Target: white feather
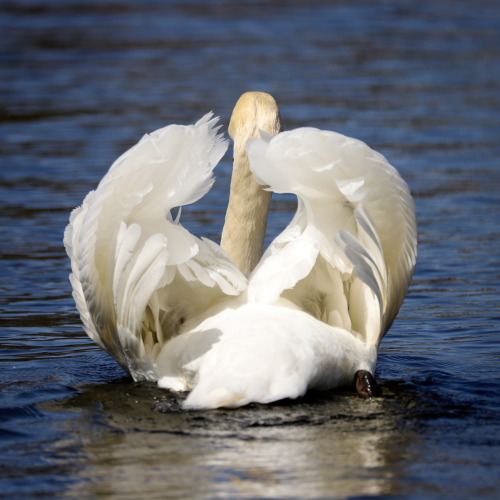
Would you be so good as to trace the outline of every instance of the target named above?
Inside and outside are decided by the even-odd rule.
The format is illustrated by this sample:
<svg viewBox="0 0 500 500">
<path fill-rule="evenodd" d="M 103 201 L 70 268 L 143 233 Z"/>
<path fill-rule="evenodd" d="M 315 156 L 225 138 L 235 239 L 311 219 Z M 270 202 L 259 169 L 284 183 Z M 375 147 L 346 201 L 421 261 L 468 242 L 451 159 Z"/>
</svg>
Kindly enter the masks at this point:
<svg viewBox="0 0 500 500">
<path fill-rule="evenodd" d="M 324 389 L 350 383 L 357 369 L 375 370 L 378 344 L 399 310 L 411 278 L 416 261 L 416 228 L 414 204 L 406 184 L 386 159 L 361 142 L 336 133 L 304 128 L 248 141 L 247 149 L 252 171 L 257 181 L 276 193 L 294 193 L 298 199 L 298 210 L 287 228 L 273 242 L 247 280 L 217 243 L 191 235 L 171 214 L 171 209 L 195 202 L 209 190 L 213 182 L 212 171 L 228 146 L 217 133 L 216 120 L 210 113 L 191 126 L 171 125 L 146 136 L 116 161 L 95 189 L 72 214 L 63 240 L 72 265 L 71 285 L 86 333 L 136 379 L 157 380 L 162 388 L 191 391 L 185 403 L 185 408 L 211 408 L 300 397 L 310 388 Z"/>
</svg>

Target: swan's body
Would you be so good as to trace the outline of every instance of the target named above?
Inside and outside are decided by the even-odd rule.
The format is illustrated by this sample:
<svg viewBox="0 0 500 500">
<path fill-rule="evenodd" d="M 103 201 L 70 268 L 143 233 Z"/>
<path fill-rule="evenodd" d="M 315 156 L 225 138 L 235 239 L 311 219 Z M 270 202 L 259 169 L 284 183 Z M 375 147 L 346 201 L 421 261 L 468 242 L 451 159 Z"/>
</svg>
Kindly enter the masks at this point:
<svg viewBox="0 0 500 500">
<path fill-rule="evenodd" d="M 229 131 L 235 141 L 235 171 L 242 166 L 244 173 L 233 184 L 222 244 L 226 251 L 211 241 L 195 237 L 170 216 L 171 209 L 197 201 L 212 187 L 212 171 L 227 147 L 209 114 L 191 126 L 171 125 L 148 135 L 115 162 L 99 185 L 72 214 L 65 236 L 65 246 L 71 259 L 73 294 L 88 336 L 111 354 L 134 379 L 156 380 L 160 386 L 176 391 L 191 391 L 183 406 L 187 408 L 211 408 L 300 397 L 310 388 L 325 389 L 349 384 L 360 369 L 374 374 L 379 343 L 401 306 L 414 269 L 416 256 L 416 226 L 414 204 L 406 184 L 386 159 L 363 143 L 332 132 L 304 128 L 251 140 L 263 128 L 273 135 L 281 130 L 277 108 L 263 119 L 259 109 L 274 105 L 262 94 L 249 93 L 234 110 Z M 255 179 L 275 193 L 296 193 L 299 203 L 294 219 L 260 259 L 270 195 L 255 183 L 249 197 L 243 179 L 249 178 L 247 152 Z M 244 197 L 250 213 L 239 210 Z"/>
</svg>

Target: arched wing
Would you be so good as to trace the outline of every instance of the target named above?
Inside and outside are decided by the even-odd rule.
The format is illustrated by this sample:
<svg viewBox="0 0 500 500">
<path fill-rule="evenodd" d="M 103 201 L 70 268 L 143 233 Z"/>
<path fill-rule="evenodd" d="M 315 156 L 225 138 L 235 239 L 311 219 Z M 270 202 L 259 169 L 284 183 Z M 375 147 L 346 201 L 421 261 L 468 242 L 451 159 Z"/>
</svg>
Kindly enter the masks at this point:
<svg viewBox="0 0 500 500">
<path fill-rule="evenodd" d="M 229 258 L 215 243 L 193 236 L 171 216 L 171 210 L 196 201 L 209 190 L 213 182 L 212 170 L 227 149 L 227 143 L 217 133 L 216 120 L 209 113 L 194 125 L 187 126 L 171 125 L 143 137 L 141 141 L 116 160 L 95 191 L 88 194 L 81 207 L 74 210 L 65 232 L 64 243 L 71 260 L 73 294 L 87 334 L 116 359 L 121 366 L 135 378 L 156 379 L 154 357 L 166 341 L 177 334 L 181 324 L 227 295 L 236 295 L 246 288 L 246 280 Z"/>
<path fill-rule="evenodd" d="M 336 133 L 310 128 L 303 128 L 282 133 L 272 138 L 264 133 L 260 139 L 249 141 L 247 147 L 252 170 L 259 183 L 278 193 L 295 193 L 299 201 L 296 215 L 285 231 L 274 240 L 250 278 L 249 295 L 251 300 L 270 303 L 281 297 L 287 298 L 326 323 L 360 334 L 368 343 L 378 345 L 401 306 L 415 268 L 417 239 L 414 203 L 406 183 L 384 157 L 360 141 Z"/>
</svg>

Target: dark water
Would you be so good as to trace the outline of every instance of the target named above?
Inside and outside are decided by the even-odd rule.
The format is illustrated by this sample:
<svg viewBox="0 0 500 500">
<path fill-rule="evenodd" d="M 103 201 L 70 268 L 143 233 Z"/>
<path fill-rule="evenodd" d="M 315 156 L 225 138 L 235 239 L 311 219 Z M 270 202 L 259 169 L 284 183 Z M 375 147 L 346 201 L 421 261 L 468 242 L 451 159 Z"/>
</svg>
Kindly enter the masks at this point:
<svg viewBox="0 0 500 500">
<path fill-rule="evenodd" d="M 396 496 L 408 498 L 500 498 L 500 228 L 500 10 L 496 1 L 274 1 L 199 1 L 5 0 L 0 4 L 0 424 L 0 497 L 229 498 L 340 498 L 362 496 Z M 386 155 L 402 173 L 415 195 L 420 228 L 419 261 L 411 290 L 396 322 L 382 343 L 377 373 L 384 395 L 367 403 L 346 392 L 313 394 L 298 402 L 245 408 L 235 411 L 179 412 L 178 400 L 153 385 L 135 384 L 84 335 L 70 294 L 68 262 L 61 241 L 70 210 L 95 186 L 113 160 L 144 133 L 172 122 L 190 123 L 212 109 L 227 123 L 236 98 L 246 89 L 272 92 L 280 105 L 286 128 L 310 124 L 360 138 Z M 218 184 L 200 204 L 184 212 L 184 223 L 194 231 L 218 239 L 227 195 L 230 153 L 217 169 Z M 274 200 L 269 237 L 285 225 L 295 204 L 287 197 Z"/>
</svg>

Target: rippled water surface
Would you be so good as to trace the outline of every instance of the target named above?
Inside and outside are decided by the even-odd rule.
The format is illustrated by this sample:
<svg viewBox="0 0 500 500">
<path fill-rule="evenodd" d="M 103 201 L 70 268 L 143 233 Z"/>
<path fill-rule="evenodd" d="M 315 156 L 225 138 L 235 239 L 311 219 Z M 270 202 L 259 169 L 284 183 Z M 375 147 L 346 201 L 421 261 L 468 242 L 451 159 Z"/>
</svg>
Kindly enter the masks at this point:
<svg viewBox="0 0 500 500">
<path fill-rule="evenodd" d="M 0 5 L 0 348 L 0 497 L 230 498 L 340 498 L 366 496 L 429 498 L 500 498 L 500 434 L 500 254 L 500 9 L 495 1 L 283 1 L 199 1 L 5 0 Z M 416 199 L 419 222 L 419 260 L 410 292 L 397 320 L 381 345 L 377 374 L 384 396 L 363 402 L 348 391 L 312 394 L 300 401 L 228 411 L 181 412 L 178 399 L 150 384 L 134 384 L 83 332 L 71 295 L 62 236 L 70 211 L 94 187 L 115 158 L 144 134 L 168 123 L 191 123 L 212 109 L 226 125 L 239 94 L 252 88 L 272 93 L 280 105 L 286 129 L 309 124 L 360 138 L 387 156 L 406 179 Z M 231 157 L 229 153 L 216 170 L 218 183 L 204 200 L 183 212 L 183 221 L 192 231 L 218 240 L 227 196 Z M 294 209 L 294 200 L 286 197 L 273 201 L 268 240 L 282 230 Z"/>
</svg>

